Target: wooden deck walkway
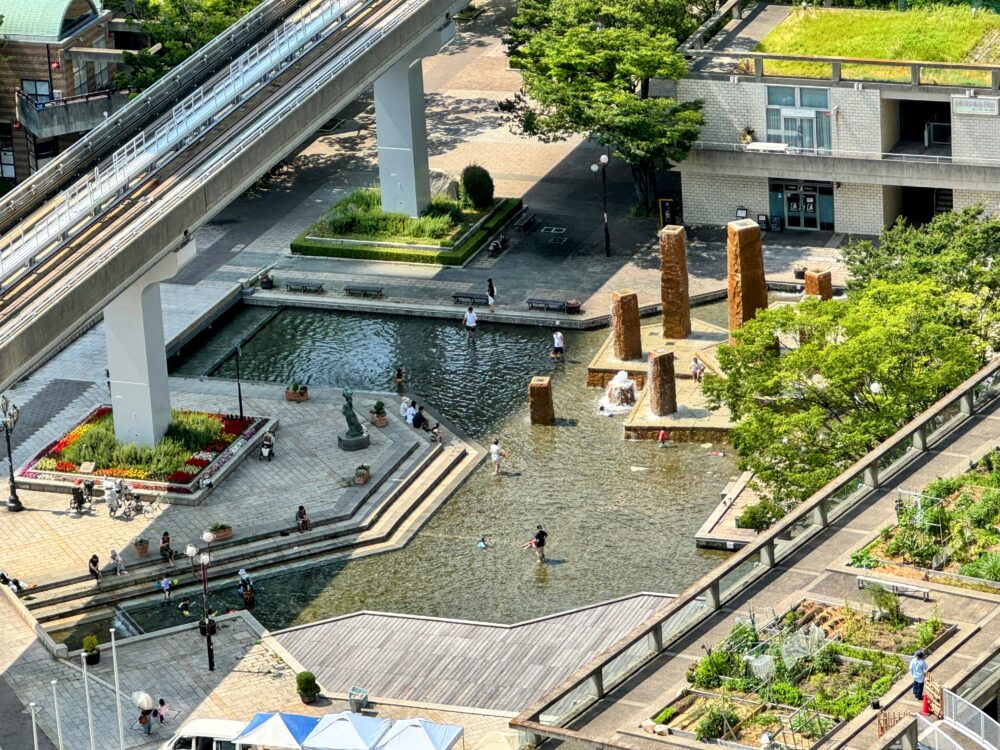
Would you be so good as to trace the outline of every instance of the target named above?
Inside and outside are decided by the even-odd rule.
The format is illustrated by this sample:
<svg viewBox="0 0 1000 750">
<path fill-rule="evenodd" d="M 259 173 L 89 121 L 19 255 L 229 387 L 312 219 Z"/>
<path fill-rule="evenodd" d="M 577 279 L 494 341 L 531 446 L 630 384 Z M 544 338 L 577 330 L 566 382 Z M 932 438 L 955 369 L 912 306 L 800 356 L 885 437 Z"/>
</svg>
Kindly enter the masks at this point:
<svg viewBox="0 0 1000 750">
<path fill-rule="evenodd" d="M 516 713 L 672 599 L 670 595 L 642 593 L 525 622 L 507 625 L 381 613 L 363 612 L 275 632 L 273 639 L 315 677 L 327 693 L 345 693 L 353 686 L 364 687 L 375 701 L 392 699 Z"/>
</svg>

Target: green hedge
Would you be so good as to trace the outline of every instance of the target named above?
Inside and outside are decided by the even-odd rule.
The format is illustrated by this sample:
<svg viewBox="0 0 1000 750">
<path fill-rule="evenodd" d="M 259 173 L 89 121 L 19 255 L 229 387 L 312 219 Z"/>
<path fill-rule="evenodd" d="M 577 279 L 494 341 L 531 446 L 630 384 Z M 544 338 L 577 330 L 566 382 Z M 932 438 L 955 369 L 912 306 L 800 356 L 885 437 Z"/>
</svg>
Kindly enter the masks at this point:
<svg viewBox="0 0 1000 750">
<path fill-rule="evenodd" d="M 420 249 L 412 249 L 367 245 L 323 243 L 307 239 L 308 231 L 291 242 L 292 254 L 319 257 L 330 257 L 373 260 L 410 262 L 447 265 L 461 265 L 501 226 L 522 207 L 522 200 L 507 198 L 479 228 L 458 245 L 448 250 L 437 251 Z"/>
</svg>

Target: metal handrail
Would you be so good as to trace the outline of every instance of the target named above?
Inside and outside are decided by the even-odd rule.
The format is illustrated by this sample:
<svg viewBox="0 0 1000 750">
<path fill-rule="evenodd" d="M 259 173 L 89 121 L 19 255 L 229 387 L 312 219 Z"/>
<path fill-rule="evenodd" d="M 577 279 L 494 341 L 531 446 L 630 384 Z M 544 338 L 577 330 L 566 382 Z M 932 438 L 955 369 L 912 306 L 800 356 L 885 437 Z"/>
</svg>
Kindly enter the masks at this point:
<svg viewBox="0 0 1000 750">
<path fill-rule="evenodd" d="M 741 153 L 760 154 L 768 157 L 795 156 L 812 156 L 826 158 L 840 158 L 872 160 L 919 162 L 935 164 L 945 163 L 950 164 L 1000 167 L 1000 159 L 988 157 L 984 158 L 973 158 L 873 151 L 859 151 L 824 148 L 808 149 L 790 146 L 783 150 L 765 150 L 757 151 L 747 148 L 747 144 L 736 142 L 697 141 L 692 145 L 695 150 L 709 150 Z"/>
<path fill-rule="evenodd" d="M 792 534 L 795 526 L 804 522 L 810 523 L 818 515 L 825 518 L 827 504 L 837 493 L 863 478 L 872 478 L 877 487 L 878 464 L 883 457 L 908 442 L 912 443 L 918 434 L 926 438 L 925 426 L 944 412 L 957 404 L 961 405 L 961 412 L 967 416 L 973 412 L 975 388 L 1000 374 L 1000 357 L 996 357 L 964 382 L 942 397 L 934 404 L 811 496 L 751 543 L 693 584 L 648 620 L 640 624 L 603 652 L 595 656 L 582 667 L 538 699 L 510 722 L 512 727 L 541 735 L 570 740 L 587 741 L 587 737 L 577 731 L 541 723 L 541 716 L 550 708 L 571 693 L 591 681 L 601 684 L 601 694 L 611 687 L 602 683 L 601 670 L 626 651 L 644 641 L 657 644 L 649 658 L 663 652 L 673 640 L 689 630 L 693 623 L 682 628 L 668 639 L 662 637 L 662 627 L 685 607 L 703 597 L 720 607 L 726 597 L 720 589 L 720 582 L 727 576 L 738 571 L 744 564 L 762 560 L 764 551 L 769 551 L 776 561 L 775 546 L 780 537 Z M 815 528 L 794 537 L 801 538 L 817 533 L 826 524 L 825 520 Z M 617 682 L 621 681 L 642 667 L 640 662 Z M 740 589 L 750 582 L 746 577 L 741 583 Z"/>
<path fill-rule="evenodd" d="M 188 138 L 213 126 L 235 105 L 275 75 L 291 60 L 302 56 L 335 28 L 340 26 L 347 13 L 366 0 L 326 0 L 296 14 L 268 37 L 248 49 L 229 65 L 228 72 L 208 86 L 199 86 L 172 109 L 166 119 L 139 133 L 117 150 L 90 173 L 73 184 L 52 201 L 53 207 L 28 229 L 8 233 L 0 250 L 0 280 L 6 280 L 40 260 L 39 254 L 53 251 L 69 239 L 71 230 L 101 211 L 105 202 L 112 198 L 165 153 Z"/>
<path fill-rule="evenodd" d="M 411 0 L 398 8 L 387 22 L 364 34 L 337 57 L 333 65 L 320 68 L 305 82 L 292 89 L 288 98 L 280 108 L 273 108 L 251 128 L 244 130 L 241 139 L 226 148 L 221 149 L 205 162 L 201 172 L 180 183 L 180 188 L 157 203 L 155 209 L 148 209 L 140 215 L 132 225 L 99 253 L 93 255 L 74 269 L 77 280 L 88 277 L 169 211 L 190 195 L 198 191 L 225 166 L 280 124 L 302 102 L 309 98 L 343 68 L 351 64 L 377 42 L 394 30 L 418 10 L 427 4 L 427 0 Z M 27 325 L 41 313 L 55 305 L 77 285 L 64 282 L 55 293 L 40 301 L 26 314 L 9 323 L 5 332 L 10 338 Z M 443 29 L 435 20 L 436 29 Z"/>
<path fill-rule="evenodd" d="M 943 689 L 944 705 L 943 709 L 945 722 L 981 744 L 988 749 L 1000 748 L 1000 724 L 973 704 L 948 689 Z"/>
<path fill-rule="evenodd" d="M 16 92 L 17 99 L 23 99 L 34 109 L 40 111 L 53 107 L 65 106 L 82 101 L 89 101 L 109 98 L 115 95 L 128 95 L 132 90 L 128 88 L 120 89 L 110 89 L 65 97 L 40 101 L 18 88 Z"/>
<path fill-rule="evenodd" d="M 90 131 L 37 172 L 21 182 L 0 201 L 0 227 L 6 226 L 19 215 L 31 209 L 40 198 L 63 183 L 105 145 L 115 141 L 142 121 L 177 99 L 178 91 L 184 90 L 226 60 L 249 38 L 296 8 L 302 0 L 264 0 L 255 8 L 147 89 L 108 119 Z"/>
</svg>

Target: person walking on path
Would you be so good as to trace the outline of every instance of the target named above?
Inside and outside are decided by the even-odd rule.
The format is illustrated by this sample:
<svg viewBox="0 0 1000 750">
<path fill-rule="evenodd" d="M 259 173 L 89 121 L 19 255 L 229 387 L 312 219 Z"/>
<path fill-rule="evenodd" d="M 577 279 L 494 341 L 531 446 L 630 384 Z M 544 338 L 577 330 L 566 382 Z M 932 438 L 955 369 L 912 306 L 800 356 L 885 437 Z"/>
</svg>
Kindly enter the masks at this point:
<svg viewBox="0 0 1000 750">
<path fill-rule="evenodd" d="M 165 722 L 166 714 L 166 704 L 164 699 L 160 698 L 158 701 L 158 705 L 154 712 L 158 719 L 161 726 Z"/>
<path fill-rule="evenodd" d="M 155 709 L 152 708 L 148 709 L 140 709 L 139 723 L 143 727 L 143 731 L 146 736 L 150 736 L 152 728 L 153 716 Z"/>
<path fill-rule="evenodd" d="M 491 313 L 495 313 L 496 288 L 492 279 L 493 278 L 488 278 L 487 283 L 487 298 Z"/>
<path fill-rule="evenodd" d="M 95 585 L 99 585 L 102 577 L 99 564 L 99 558 L 97 554 L 93 554 L 89 560 L 88 565 L 88 571 L 90 575 L 94 577 Z"/>
<path fill-rule="evenodd" d="M 564 361 L 564 338 L 562 333 L 557 328 L 553 332 L 553 341 L 552 358 Z"/>
<path fill-rule="evenodd" d="M 468 338 L 471 339 L 475 336 L 477 321 L 477 316 L 471 304 L 464 315 L 464 322 L 466 329 Z"/>
<path fill-rule="evenodd" d="M 533 548 L 539 561 L 545 563 L 546 559 L 544 550 L 548 534 L 544 530 L 542 525 L 538 525 L 533 539 L 521 546 L 524 548 Z"/>
<path fill-rule="evenodd" d="M 928 669 L 928 665 L 924 659 L 924 655 L 923 651 L 918 649 L 915 653 L 909 664 L 909 673 L 913 681 L 912 689 L 914 697 L 917 701 L 922 701 L 923 697 L 924 685 Z"/>
<path fill-rule="evenodd" d="M 493 442 L 490 447 L 490 458 L 495 468 L 495 475 L 500 475 L 502 467 L 502 459 L 507 456 L 507 452 L 501 448 L 498 438 L 494 438 Z"/>
</svg>

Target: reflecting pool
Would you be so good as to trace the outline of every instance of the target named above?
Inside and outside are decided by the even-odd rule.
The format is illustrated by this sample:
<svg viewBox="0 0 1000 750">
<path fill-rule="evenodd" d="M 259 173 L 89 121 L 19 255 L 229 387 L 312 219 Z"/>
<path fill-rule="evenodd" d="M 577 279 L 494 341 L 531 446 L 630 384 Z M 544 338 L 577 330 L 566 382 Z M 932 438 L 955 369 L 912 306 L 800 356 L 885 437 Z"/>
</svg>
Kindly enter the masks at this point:
<svg viewBox="0 0 1000 750">
<path fill-rule="evenodd" d="M 500 478 L 486 465 L 474 474 L 403 550 L 257 578 L 258 602 L 253 613 L 270 629 L 365 609 L 503 622 L 518 621 L 639 591 L 678 592 L 708 571 L 723 555 L 696 549 L 692 536 L 718 502 L 722 488 L 737 473 L 733 456 L 711 457 L 707 448 L 689 444 L 660 449 L 651 441 L 623 441 L 621 418 L 606 418 L 596 412 L 601 390 L 585 387 L 586 364 L 607 336 L 607 330 L 566 332 L 567 362 L 561 365 L 550 360 L 551 333 L 544 328 L 482 324 L 477 338 L 470 343 L 459 323 L 411 317 L 376 316 L 287 309 L 279 313 L 242 347 L 241 377 L 278 383 L 298 381 L 325 386 L 351 386 L 361 390 L 394 391 L 395 367 L 403 366 L 407 389 L 484 444 L 497 435 L 510 455 Z M 201 375 L 207 363 L 216 362 L 262 313 L 249 306 L 235 315 L 198 354 L 173 372 L 177 375 Z M 552 375 L 558 426 L 530 426 L 525 397 L 529 378 L 541 374 Z M 129 611 L 144 628 L 159 628 L 181 619 L 174 607 L 152 606 Z M 548 563 L 538 564 L 529 550 L 521 549 L 539 523 L 549 532 Z M 237 606 L 234 584 L 215 593 L 216 607 Z M 232 378 L 234 363 L 227 359 L 213 375 Z M 484 534 L 492 545 L 485 551 L 476 546 Z"/>
</svg>

